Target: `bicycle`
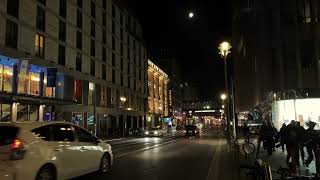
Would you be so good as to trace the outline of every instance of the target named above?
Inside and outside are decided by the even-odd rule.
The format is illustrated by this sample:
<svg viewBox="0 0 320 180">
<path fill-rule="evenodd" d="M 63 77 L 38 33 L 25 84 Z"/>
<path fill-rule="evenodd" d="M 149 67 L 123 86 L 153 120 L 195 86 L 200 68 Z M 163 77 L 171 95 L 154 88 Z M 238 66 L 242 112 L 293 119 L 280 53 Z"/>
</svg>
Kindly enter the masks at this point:
<svg viewBox="0 0 320 180">
<path fill-rule="evenodd" d="M 256 150 L 256 145 L 255 147 L 254 143 L 251 142 L 250 137 L 251 136 L 255 134 L 250 133 L 252 134 L 247 135 L 245 138 L 245 142 L 242 146 L 243 151 L 244 151 L 246 156 L 251 154 L 255 152 Z"/>
</svg>

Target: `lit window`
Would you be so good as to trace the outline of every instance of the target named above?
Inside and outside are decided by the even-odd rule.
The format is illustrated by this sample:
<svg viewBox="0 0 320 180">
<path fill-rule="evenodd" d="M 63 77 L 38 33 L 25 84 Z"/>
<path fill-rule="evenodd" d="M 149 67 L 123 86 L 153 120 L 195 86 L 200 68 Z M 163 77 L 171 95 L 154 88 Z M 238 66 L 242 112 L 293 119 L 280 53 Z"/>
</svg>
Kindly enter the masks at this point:
<svg viewBox="0 0 320 180">
<path fill-rule="evenodd" d="M 45 40 L 44 36 L 40 35 L 41 34 L 36 34 L 35 41 L 35 55 L 39 57 L 43 57 L 42 58 L 44 57 L 44 46 Z"/>
</svg>

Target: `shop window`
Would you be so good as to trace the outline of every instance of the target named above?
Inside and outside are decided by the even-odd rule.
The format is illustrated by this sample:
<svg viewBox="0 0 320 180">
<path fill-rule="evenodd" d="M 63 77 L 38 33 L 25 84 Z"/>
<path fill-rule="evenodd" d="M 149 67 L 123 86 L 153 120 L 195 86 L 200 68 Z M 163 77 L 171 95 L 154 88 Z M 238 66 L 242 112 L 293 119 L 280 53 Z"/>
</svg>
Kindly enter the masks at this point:
<svg viewBox="0 0 320 180">
<path fill-rule="evenodd" d="M 35 55 L 39 57 L 44 58 L 45 46 L 45 37 L 39 34 L 36 34 L 35 41 Z"/>
<path fill-rule="evenodd" d="M 91 132 L 92 133 L 94 133 L 95 129 L 94 124 L 94 114 L 90 113 L 88 113 L 87 116 L 87 130 Z"/>
<path fill-rule="evenodd" d="M 75 80 L 74 85 L 74 95 L 73 100 L 77 102 L 78 103 L 82 104 L 82 80 Z"/>
<path fill-rule="evenodd" d="M 95 88 L 95 84 L 91 82 L 89 82 L 89 86 L 88 99 L 88 105 L 93 105 L 93 104 L 94 100 L 93 102 Z"/>
<path fill-rule="evenodd" d="M 0 88 L 1 88 L 0 91 L 3 89 L 3 90 L 8 92 L 12 92 L 12 87 L 11 83 L 12 79 L 13 71 L 12 67 L 7 66 L 3 65 L 1 65 L 0 68 L 0 81 L 1 79 L 0 84 L 1 85 Z M 2 78 L 4 79 L 2 81 L 1 77 Z"/>
<path fill-rule="evenodd" d="M 9 20 L 7 20 L 6 25 L 6 31 L 5 44 L 8 48 L 9 47 L 17 49 L 18 32 L 18 25 L 15 23 Z"/>
<path fill-rule="evenodd" d="M 72 116 L 72 123 L 73 123 L 82 127 L 83 127 L 84 123 L 84 114 L 82 113 L 73 113 Z"/>
</svg>

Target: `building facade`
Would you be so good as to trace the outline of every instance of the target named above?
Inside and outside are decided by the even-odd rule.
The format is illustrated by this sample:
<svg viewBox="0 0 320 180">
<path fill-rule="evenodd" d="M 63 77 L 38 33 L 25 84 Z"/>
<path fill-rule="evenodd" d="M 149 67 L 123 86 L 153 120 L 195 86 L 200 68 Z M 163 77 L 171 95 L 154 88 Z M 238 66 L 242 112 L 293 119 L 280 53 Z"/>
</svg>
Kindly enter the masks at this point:
<svg viewBox="0 0 320 180">
<path fill-rule="evenodd" d="M 174 118 L 175 122 L 179 124 L 179 123 L 182 119 L 182 115 L 183 95 L 183 91 L 182 76 L 180 67 L 177 62 L 175 58 L 162 58 L 157 61 L 158 62 L 160 67 L 167 73 L 170 78 L 170 80 L 168 86 L 168 90 L 169 110 L 169 116 L 173 118 Z"/>
<path fill-rule="evenodd" d="M 121 1 L 103 0 L 57 0 L 53 1 L 39 0 L 3 0 L 0 4 L 0 32 L 1 98 L 1 121 L 26 121 L 63 120 L 73 122 L 98 133 L 111 134 L 116 131 L 122 135 L 130 128 L 144 127 L 146 123 L 147 71 L 146 49 L 143 42 L 141 24 Z"/>
<path fill-rule="evenodd" d="M 150 127 L 162 126 L 163 121 L 165 117 L 168 117 L 169 113 L 168 87 L 169 80 L 168 75 L 164 72 L 156 65 L 152 62 L 153 61 L 148 60 L 148 120 L 147 120 L 149 124 L 147 125 Z"/>
<path fill-rule="evenodd" d="M 234 1 L 233 35 L 233 49 L 232 49 L 234 65 L 236 108 L 237 111 L 246 111 L 262 103 L 270 94 L 270 92 L 284 91 L 294 89 L 319 89 L 320 85 L 320 68 L 319 64 L 320 50 L 320 2 L 316 0 L 264 0 L 260 1 L 248 0 L 242 1 Z"/>
</svg>

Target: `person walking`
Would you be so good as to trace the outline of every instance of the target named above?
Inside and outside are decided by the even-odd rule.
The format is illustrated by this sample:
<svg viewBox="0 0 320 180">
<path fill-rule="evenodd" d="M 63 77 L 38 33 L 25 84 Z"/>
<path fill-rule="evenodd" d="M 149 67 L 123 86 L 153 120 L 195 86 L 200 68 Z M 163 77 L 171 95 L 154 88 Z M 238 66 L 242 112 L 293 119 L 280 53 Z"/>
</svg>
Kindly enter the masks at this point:
<svg viewBox="0 0 320 180">
<path fill-rule="evenodd" d="M 301 126 L 299 121 L 296 122 L 296 123 L 299 136 L 300 137 L 298 142 L 299 150 L 301 158 L 303 164 L 305 163 L 305 159 L 304 146 L 304 139 L 303 137 L 305 133 L 305 130 L 303 126 Z M 299 160 L 298 162 L 298 167 L 299 165 Z"/>
<path fill-rule="evenodd" d="M 272 152 L 275 146 L 275 138 L 274 140 L 276 133 L 277 135 L 277 131 L 275 127 L 274 129 L 274 127 L 270 121 L 267 121 L 267 124 L 264 131 L 264 136 L 263 138 L 266 142 L 266 146 L 268 154 L 268 155 L 272 155 Z"/>
<path fill-rule="evenodd" d="M 257 148 L 256 157 L 258 157 L 260 149 L 261 143 L 265 140 L 263 139 L 264 135 L 264 132 L 266 128 L 266 121 L 263 121 L 261 126 L 260 127 L 259 132 L 257 134 L 259 135 L 257 141 Z"/>
<path fill-rule="evenodd" d="M 316 150 L 317 150 L 317 144 L 316 140 L 317 134 L 316 130 L 314 130 L 316 123 L 312 121 L 309 121 L 305 124 L 309 127 L 308 128 L 305 132 L 304 137 L 305 144 L 307 151 L 308 157 L 305 162 L 305 165 L 308 167 L 310 163 L 311 163 L 314 158 L 313 151 Z"/>
<path fill-rule="evenodd" d="M 302 137 L 299 135 L 299 131 L 296 125 L 296 121 L 292 120 L 290 124 L 287 127 L 285 132 L 286 140 L 285 144 L 286 142 L 287 155 L 286 162 L 289 166 L 290 171 L 292 176 L 296 176 L 298 175 L 298 171 L 299 153 L 299 137 Z M 291 165 L 289 162 L 290 158 L 291 160 Z"/>
</svg>

